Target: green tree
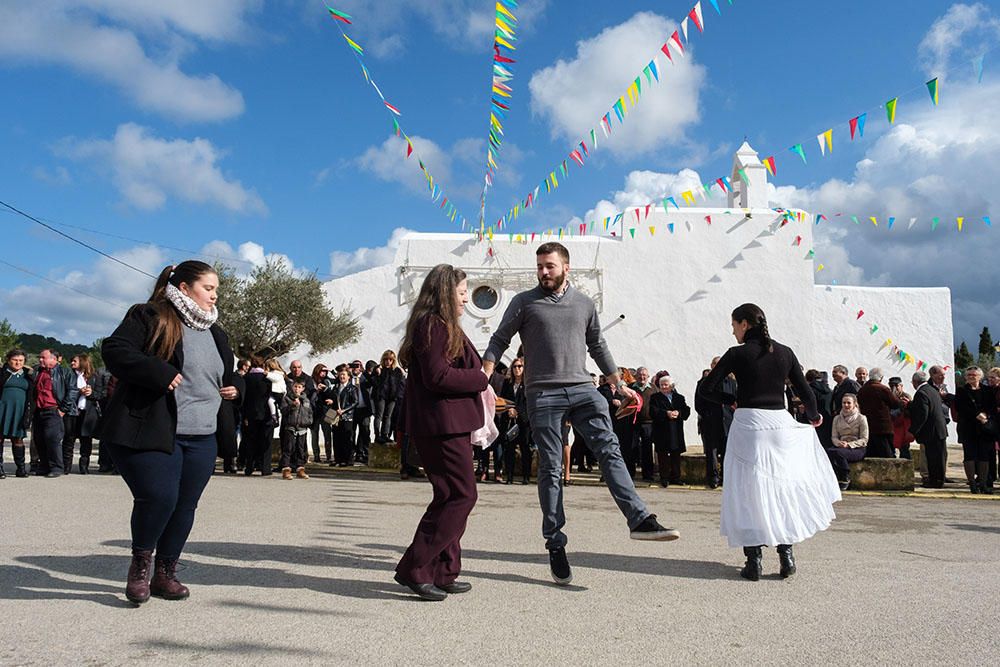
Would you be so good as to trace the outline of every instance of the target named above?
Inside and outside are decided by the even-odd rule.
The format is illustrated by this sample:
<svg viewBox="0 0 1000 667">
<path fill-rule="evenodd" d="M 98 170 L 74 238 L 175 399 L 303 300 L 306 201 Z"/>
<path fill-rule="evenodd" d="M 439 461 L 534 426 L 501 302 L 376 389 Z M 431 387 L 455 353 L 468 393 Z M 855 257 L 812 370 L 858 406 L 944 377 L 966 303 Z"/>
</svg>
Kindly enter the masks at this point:
<svg viewBox="0 0 1000 667">
<path fill-rule="evenodd" d="M 996 343 L 991 337 L 988 327 L 984 327 L 980 335 L 979 348 L 978 364 L 984 371 L 988 370 L 995 365 L 996 357 Z"/>
<path fill-rule="evenodd" d="M 327 305 L 322 283 L 314 274 L 298 276 L 282 261 L 269 260 L 265 265 L 255 268 L 247 278 L 239 277 L 231 267 L 216 266 L 220 281 L 218 306 L 220 314 L 220 322 L 230 335 L 233 348 L 239 356 L 244 357 L 254 354 L 265 358 L 283 355 L 304 344 L 309 346 L 313 355 L 326 353 L 358 340 L 362 331 L 358 320 L 349 310 L 337 311 Z"/>
<path fill-rule="evenodd" d="M 87 352 L 89 356 L 94 369 L 100 368 L 104 366 L 101 348 L 105 338 L 102 337 L 95 340 Z"/>
<path fill-rule="evenodd" d="M 955 369 L 958 371 L 963 371 L 970 366 L 975 365 L 975 360 L 968 348 L 967 344 L 964 340 L 955 354 Z"/>
<path fill-rule="evenodd" d="M 0 355 L 6 355 L 7 351 L 19 346 L 19 336 L 7 319 L 0 320 Z"/>
</svg>

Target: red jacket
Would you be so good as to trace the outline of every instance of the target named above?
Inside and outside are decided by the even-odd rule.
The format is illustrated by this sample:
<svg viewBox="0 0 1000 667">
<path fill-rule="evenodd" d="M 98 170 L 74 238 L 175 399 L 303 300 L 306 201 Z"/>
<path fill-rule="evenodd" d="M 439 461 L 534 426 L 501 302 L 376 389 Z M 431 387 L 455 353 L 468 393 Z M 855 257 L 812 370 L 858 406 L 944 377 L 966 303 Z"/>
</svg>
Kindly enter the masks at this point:
<svg viewBox="0 0 1000 667">
<path fill-rule="evenodd" d="M 464 334 L 464 349 L 456 360 L 447 359 L 447 328 L 438 317 L 433 317 L 428 337 L 426 321 L 419 322 L 414 335 L 412 361 L 406 383 L 404 404 L 406 432 L 417 437 L 451 434 L 468 434 L 484 426 L 485 417 L 480 393 L 486 389 L 489 379 L 482 371 L 482 361 L 478 353 Z"/>
</svg>

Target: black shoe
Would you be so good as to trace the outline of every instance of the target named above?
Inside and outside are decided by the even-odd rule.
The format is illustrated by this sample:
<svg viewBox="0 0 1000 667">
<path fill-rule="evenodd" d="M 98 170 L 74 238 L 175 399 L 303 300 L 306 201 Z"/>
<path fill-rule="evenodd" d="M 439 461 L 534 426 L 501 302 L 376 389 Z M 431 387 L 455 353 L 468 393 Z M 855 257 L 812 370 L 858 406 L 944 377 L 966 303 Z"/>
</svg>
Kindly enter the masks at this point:
<svg viewBox="0 0 1000 667">
<path fill-rule="evenodd" d="M 472 585 L 469 583 L 456 581 L 451 583 L 437 586 L 437 588 L 449 594 L 459 594 L 468 592 L 472 589 Z"/>
<path fill-rule="evenodd" d="M 2 462 L 0 462 L 0 479 L 5 479 L 6 475 Z"/>
<path fill-rule="evenodd" d="M 762 554 L 761 547 L 744 547 L 743 550 L 747 559 L 745 565 L 740 572 L 740 576 L 750 581 L 758 581 L 761 575 L 762 565 Z"/>
<path fill-rule="evenodd" d="M 58 478 L 62 476 L 62 474 L 58 472 L 52 471 L 51 471 L 45 474 L 46 479 L 47 478 Z"/>
<path fill-rule="evenodd" d="M 780 566 L 780 577 L 787 578 L 795 574 L 797 570 L 792 548 L 792 545 L 778 545 L 777 552 L 779 556 Z"/>
<path fill-rule="evenodd" d="M 526 485 L 530 484 L 530 479 L 526 477 L 524 479 L 523 477 L 521 483 L 522 485 Z"/>
<path fill-rule="evenodd" d="M 18 465 L 15 475 L 18 478 L 28 478 L 28 473 L 23 465 L 19 466 Z"/>
<path fill-rule="evenodd" d="M 977 494 L 980 492 L 979 487 L 977 483 L 972 483 L 969 485 L 970 489 L 970 493 L 973 494 Z"/>
<path fill-rule="evenodd" d="M 841 480 L 838 482 L 841 491 L 845 491 L 849 489 L 850 485 L 850 481 L 849 479 L 847 480 Z"/>
<path fill-rule="evenodd" d="M 663 527 L 656 519 L 656 515 L 651 514 L 644 519 L 640 524 L 630 531 L 630 538 L 636 540 L 659 541 L 670 541 L 678 539 L 680 535 L 676 529 Z"/>
<path fill-rule="evenodd" d="M 994 491 L 992 484 L 983 484 L 980 489 L 980 493 L 988 495 L 992 495 Z"/>
<path fill-rule="evenodd" d="M 719 481 L 717 478 L 713 478 L 708 481 L 708 487 L 711 489 L 717 489 L 719 486 Z"/>
<path fill-rule="evenodd" d="M 420 584 L 409 581 L 401 577 L 398 573 L 394 575 L 394 580 L 401 585 L 409 589 L 422 599 L 430 601 L 442 601 L 446 599 L 449 594 L 432 584 Z"/>
<path fill-rule="evenodd" d="M 573 578 L 572 571 L 568 561 L 564 547 L 549 550 L 550 567 L 551 575 L 555 583 L 562 586 L 569 585 Z"/>
<path fill-rule="evenodd" d="M 679 479 L 675 480 L 670 480 L 670 484 L 681 487 L 686 487 L 687 483 Z"/>
<path fill-rule="evenodd" d="M 661 479 L 660 482 L 660 486 L 663 488 L 668 488 L 669 486 L 669 481 L 665 479 Z"/>
</svg>

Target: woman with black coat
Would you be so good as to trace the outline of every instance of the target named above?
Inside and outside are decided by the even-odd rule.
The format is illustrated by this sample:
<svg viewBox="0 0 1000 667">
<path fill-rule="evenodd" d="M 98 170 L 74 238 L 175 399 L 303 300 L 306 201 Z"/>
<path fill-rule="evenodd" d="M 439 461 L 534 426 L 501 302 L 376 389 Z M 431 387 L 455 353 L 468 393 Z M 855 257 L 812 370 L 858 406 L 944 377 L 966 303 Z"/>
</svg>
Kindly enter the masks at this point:
<svg viewBox="0 0 1000 667">
<path fill-rule="evenodd" d="M 25 466 L 25 449 L 24 440 L 32 420 L 35 401 L 35 380 L 30 368 L 25 365 L 26 354 L 23 350 L 15 348 L 7 352 L 4 366 L 0 374 L 0 480 L 6 477 L 3 467 L 3 444 L 5 440 L 10 439 L 16 470 L 16 477 L 25 478 L 29 475 Z"/>
<path fill-rule="evenodd" d="M 983 385 L 983 370 L 974 366 L 965 370 L 965 384 L 957 389 L 955 393 L 954 405 L 957 416 L 957 426 L 958 438 L 963 448 L 963 465 L 971 493 L 993 494 L 993 485 L 989 478 L 989 469 L 990 459 L 994 456 L 996 435 L 995 407 L 995 390 L 988 386 Z"/>
<path fill-rule="evenodd" d="M 273 432 L 277 425 L 270 403 L 273 398 L 274 381 L 270 378 L 263 359 L 255 355 L 250 355 L 251 368 L 244 378 L 245 388 L 242 394 L 242 438 L 240 443 L 237 466 L 243 468 L 245 476 L 251 476 L 255 470 L 259 470 L 262 476 L 272 475 L 272 466 Z"/>
<path fill-rule="evenodd" d="M 726 472 L 719 529 L 731 547 L 742 547 L 747 560 L 740 576 L 755 582 L 761 577 L 763 545 L 778 547 L 781 577 L 789 577 L 797 571 L 791 546 L 827 528 L 835 516 L 831 505 L 841 499 L 839 485 L 815 430 L 822 422 L 813 392 L 809 388 L 794 352 L 771 338 L 764 312 L 755 304 L 743 304 L 732 312 L 732 331 L 739 345 L 729 349 L 698 387 L 700 397 L 725 405 L 737 404 L 727 443 Z M 787 379 L 803 403 L 808 424 L 797 423 L 785 407 L 785 384 Z M 732 372 L 738 381 L 736 397 L 720 389 L 722 380 Z"/>
<path fill-rule="evenodd" d="M 375 425 L 375 442 L 381 444 L 389 443 L 393 437 L 393 419 L 396 406 L 396 397 L 401 392 L 405 379 L 404 373 L 398 365 L 396 355 L 392 350 L 385 350 L 381 357 L 381 362 L 377 369 L 377 373 L 373 375 L 375 385 L 372 392 L 374 407 Z"/>
<path fill-rule="evenodd" d="M 691 409 L 684 396 L 676 392 L 673 380 L 669 375 L 662 375 L 657 380 L 660 391 L 650 396 L 649 414 L 652 420 L 652 434 L 659 470 L 661 487 L 667 488 L 669 484 L 682 485 L 681 476 L 681 454 L 686 451 L 684 431 L 684 422 L 691 416 Z"/>
<path fill-rule="evenodd" d="M 334 461 L 330 462 L 330 466 L 346 467 L 350 466 L 354 447 L 355 411 L 360 399 L 360 388 L 353 383 L 350 369 L 346 364 L 336 367 L 338 380 L 331 390 L 333 401 L 328 410 L 334 410 L 339 416 L 338 422 L 333 428 Z"/>
<path fill-rule="evenodd" d="M 213 472 L 220 441 L 232 437 L 235 425 L 224 417 L 232 414 L 231 406 L 222 403 L 238 399 L 241 386 L 227 334 L 216 324 L 218 276 L 212 267 L 200 261 L 186 261 L 161 271 L 149 302 L 131 307 L 119 326 L 102 344 L 102 356 L 109 370 L 119 379 L 98 435 L 134 496 L 131 524 L 133 554 L 126 587 L 126 598 L 139 605 L 153 595 L 166 599 L 187 599 L 190 591 L 176 579 L 176 565 L 191 530 L 198 501 Z M 154 550 L 156 554 L 153 578 L 149 579 Z"/>
<path fill-rule="evenodd" d="M 524 359 L 520 357 L 513 361 L 509 370 L 509 377 L 505 379 L 500 394 L 510 407 L 502 414 L 499 423 L 500 436 L 503 441 L 504 463 L 507 484 L 513 484 L 516 453 L 520 449 L 521 459 L 522 484 L 530 484 L 532 457 L 530 434 L 530 424 L 527 412 L 527 401 L 524 380 Z M 508 437 L 513 426 L 517 427 L 514 438 Z"/>
</svg>

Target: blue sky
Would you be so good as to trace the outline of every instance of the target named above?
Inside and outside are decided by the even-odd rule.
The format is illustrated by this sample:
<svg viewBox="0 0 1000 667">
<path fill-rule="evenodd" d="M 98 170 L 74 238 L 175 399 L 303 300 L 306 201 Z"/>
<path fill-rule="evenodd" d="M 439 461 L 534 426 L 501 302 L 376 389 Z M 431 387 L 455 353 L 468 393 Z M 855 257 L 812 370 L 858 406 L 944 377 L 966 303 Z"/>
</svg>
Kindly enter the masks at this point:
<svg viewBox="0 0 1000 667">
<path fill-rule="evenodd" d="M 103 235 L 66 227 L 59 228 L 152 273 L 186 255 L 175 247 L 228 257 L 244 268 L 281 254 L 297 267 L 334 275 L 387 261 L 401 228 L 423 231 L 458 231 L 427 198 L 417 166 L 403 158 L 391 135 L 390 120 L 319 1 L 59 0 L 42 4 L 0 0 L 0 147 L 0 198 L 49 222 L 103 231 Z M 823 278 L 844 283 L 911 286 L 946 285 L 953 289 L 956 343 L 997 320 L 1000 301 L 989 275 L 996 239 L 980 222 L 1000 204 L 993 168 L 1000 145 L 1000 66 L 1000 3 L 864 2 L 721 1 L 721 17 L 704 1 L 705 34 L 692 28 L 688 57 L 645 95 L 622 129 L 535 210 L 520 218 L 514 230 L 539 230 L 676 193 L 679 184 L 712 180 L 729 172 L 733 152 L 745 136 L 763 155 L 777 155 L 774 204 L 925 221 L 908 231 L 831 226 L 818 232 L 817 251 L 830 269 Z M 535 186 L 609 108 L 689 10 L 693 2 L 564 2 L 520 1 L 514 88 L 497 183 L 490 193 L 486 219 L 494 219 Z M 344 1 L 334 5 L 355 17 L 347 32 L 365 47 L 368 67 L 424 159 L 464 215 L 475 219 L 483 174 L 489 105 L 493 2 L 463 0 L 426 3 Z M 16 327 L 86 343 L 107 332 L 122 311 L 118 305 L 146 298 L 149 281 L 10 213 L 0 213 L 7 247 L 3 260 L 48 278 L 50 283 L 0 264 L 0 308 Z M 931 217 L 970 219 L 964 234 L 928 231 Z M 846 120 L 867 110 L 870 118 L 863 141 L 847 142 Z M 814 136 L 832 126 L 836 133 L 833 155 L 820 159 Z M 877 105 L 900 94 L 897 126 L 888 127 Z M 942 75 L 941 106 L 933 109 L 922 82 Z M 811 160 L 804 167 L 786 149 L 801 140 Z M 971 59 L 986 52 L 983 83 L 975 83 Z M 982 264 L 983 275 L 973 278 L 968 267 Z M 65 287 L 102 297 L 97 302 Z"/>
</svg>

